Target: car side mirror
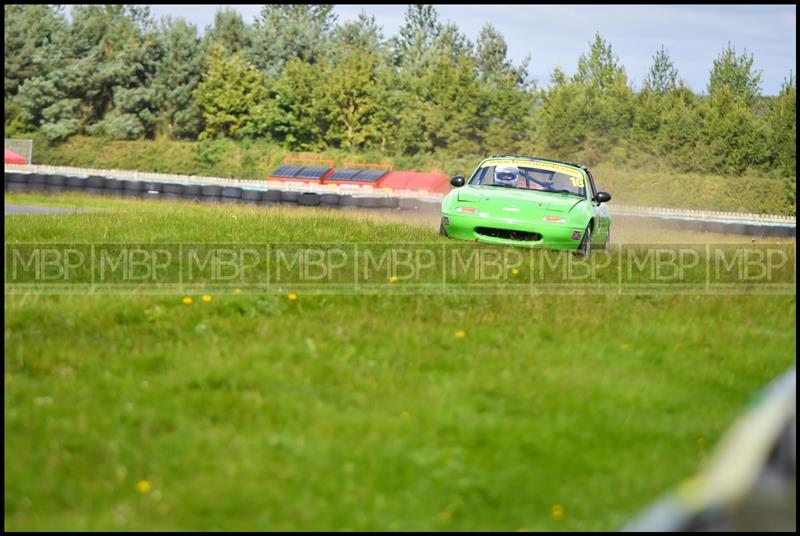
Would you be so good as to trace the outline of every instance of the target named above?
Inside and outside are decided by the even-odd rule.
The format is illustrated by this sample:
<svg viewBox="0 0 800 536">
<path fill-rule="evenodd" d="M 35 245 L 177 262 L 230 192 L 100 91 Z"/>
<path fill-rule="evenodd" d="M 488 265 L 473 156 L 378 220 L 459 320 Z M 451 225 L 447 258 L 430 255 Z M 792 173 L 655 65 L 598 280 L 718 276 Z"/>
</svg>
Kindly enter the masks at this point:
<svg viewBox="0 0 800 536">
<path fill-rule="evenodd" d="M 595 200 L 599 203 L 605 203 L 610 201 L 611 199 L 611 195 L 610 193 L 601 191 L 602 192 L 598 192 L 595 196 Z"/>
<path fill-rule="evenodd" d="M 450 184 L 455 187 L 460 187 L 464 186 L 465 182 L 465 178 L 462 176 L 455 176 L 450 179 Z"/>
</svg>

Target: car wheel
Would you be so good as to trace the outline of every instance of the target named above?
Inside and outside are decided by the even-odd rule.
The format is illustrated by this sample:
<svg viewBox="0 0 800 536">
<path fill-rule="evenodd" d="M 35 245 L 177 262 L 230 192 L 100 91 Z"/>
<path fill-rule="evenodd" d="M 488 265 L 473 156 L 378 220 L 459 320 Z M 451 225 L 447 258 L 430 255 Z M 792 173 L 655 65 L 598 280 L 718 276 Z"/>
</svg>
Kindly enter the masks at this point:
<svg viewBox="0 0 800 536">
<path fill-rule="evenodd" d="M 444 237 L 448 237 L 448 236 L 445 230 L 443 222 L 440 222 L 439 235 L 440 236 Z"/>
<path fill-rule="evenodd" d="M 575 253 L 579 256 L 588 256 L 591 251 L 591 226 L 587 226 L 587 227 L 583 235 L 583 238 L 578 248 Z"/>
<path fill-rule="evenodd" d="M 607 229 L 607 232 L 604 244 L 604 249 L 607 253 L 611 250 L 610 243 L 610 225 Z"/>
</svg>

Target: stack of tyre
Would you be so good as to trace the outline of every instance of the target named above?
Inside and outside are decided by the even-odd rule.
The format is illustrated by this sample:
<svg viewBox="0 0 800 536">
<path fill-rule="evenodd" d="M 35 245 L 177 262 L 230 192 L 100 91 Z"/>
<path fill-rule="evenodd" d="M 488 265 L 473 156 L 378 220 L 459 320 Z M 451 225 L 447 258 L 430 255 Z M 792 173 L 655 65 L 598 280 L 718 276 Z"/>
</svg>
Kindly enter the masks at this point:
<svg viewBox="0 0 800 536">
<path fill-rule="evenodd" d="M 266 190 L 245 187 L 210 184 L 196 184 L 166 181 L 154 181 L 87 175 L 48 174 L 25 172 L 5 172 L 5 190 L 10 191 L 45 192 L 54 194 L 63 192 L 80 191 L 95 195 L 135 197 L 147 199 L 188 200 L 211 203 L 241 203 L 255 205 L 268 205 L 287 204 L 297 206 L 329 208 L 354 208 L 388 210 L 407 208 L 421 204 L 416 199 L 411 203 L 391 197 L 370 195 L 344 195 L 336 193 L 325 193 L 270 189 Z"/>
</svg>

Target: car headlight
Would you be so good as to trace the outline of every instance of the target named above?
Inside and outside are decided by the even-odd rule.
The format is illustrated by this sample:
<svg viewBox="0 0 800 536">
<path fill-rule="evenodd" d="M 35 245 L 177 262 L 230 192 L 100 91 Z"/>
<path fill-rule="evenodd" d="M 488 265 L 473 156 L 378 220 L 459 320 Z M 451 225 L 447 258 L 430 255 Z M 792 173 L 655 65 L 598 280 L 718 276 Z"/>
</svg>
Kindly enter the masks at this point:
<svg viewBox="0 0 800 536">
<path fill-rule="evenodd" d="M 469 214 L 474 214 L 478 213 L 478 209 L 474 207 L 457 207 L 456 210 L 457 212 Z"/>
<path fill-rule="evenodd" d="M 567 219 L 563 217 L 553 216 L 544 216 L 543 221 L 551 223 L 566 223 Z"/>
</svg>

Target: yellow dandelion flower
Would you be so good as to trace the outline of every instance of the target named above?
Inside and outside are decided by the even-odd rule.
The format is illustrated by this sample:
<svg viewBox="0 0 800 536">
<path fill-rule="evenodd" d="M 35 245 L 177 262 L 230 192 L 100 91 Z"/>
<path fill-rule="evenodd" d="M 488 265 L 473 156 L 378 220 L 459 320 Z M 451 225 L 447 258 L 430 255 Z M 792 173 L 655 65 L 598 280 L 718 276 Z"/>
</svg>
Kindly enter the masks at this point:
<svg viewBox="0 0 800 536">
<path fill-rule="evenodd" d="M 458 338 L 463 338 L 467 335 L 466 334 L 464 330 L 460 330 L 456 332 L 455 333 L 455 337 Z"/>
<path fill-rule="evenodd" d="M 241 289 L 240 288 L 236 288 L 235 290 L 234 288 L 234 292 L 235 294 L 239 294 L 241 293 Z"/>
<path fill-rule="evenodd" d="M 289 293 L 288 296 L 287 296 L 290 301 L 296 301 L 298 298 L 297 294 L 293 293 Z"/>
<path fill-rule="evenodd" d="M 405 420 L 406 419 L 408 419 L 410 415 L 409 414 L 407 411 L 402 411 L 400 415 L 401 418 Z"/>
<path fill-rule="evenodd" d="M 621 347 L 623 350 L 627 350 L 630 349 L 630 344 L 628 343 L 623 343 Z"/>
<path fill-rule="evenodd" d="M 193 301 L 191 297 L 187 296 L 182 299 L 182 303 L 188 305 L 193 303 Z"/>
<path fill-rule="evenodd" d="M 212 300 L 212 296 L 208 295 L 203 295 L 202 297 L 202 301 L 206 302 L 210 302 Z"/>
<path fill-rule="evenodd" d="M 390 283 L 396 283 L 398 278 L 394 275 L 390 276 L 388 280 L 389 280 Z"/>
<path fill-rule="evenodd" d="M 137 481 L 136 487 L 137 491 L 142 494 L 146 494 L 150 492 L 151 488 L 151 484 L 146 480 L 142 480 L 138 482 Z"/>
<path fill-rule="evenodd" d="M 551 511 L 551 515 L 554 520 L 558 521 L 564 518 L 564 510 L 563 506 L 557 504 L 552 507 Z"/>
<path fill-rule="evenodd" d="M 512 269 L 512 274 L 514 275 L 518 275 L 519 273 L 519 269 L 515 268 Z"/>
</svg>

